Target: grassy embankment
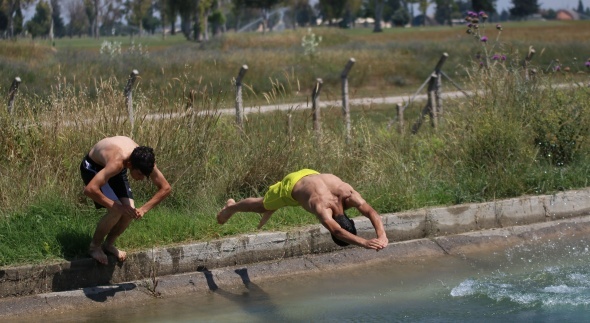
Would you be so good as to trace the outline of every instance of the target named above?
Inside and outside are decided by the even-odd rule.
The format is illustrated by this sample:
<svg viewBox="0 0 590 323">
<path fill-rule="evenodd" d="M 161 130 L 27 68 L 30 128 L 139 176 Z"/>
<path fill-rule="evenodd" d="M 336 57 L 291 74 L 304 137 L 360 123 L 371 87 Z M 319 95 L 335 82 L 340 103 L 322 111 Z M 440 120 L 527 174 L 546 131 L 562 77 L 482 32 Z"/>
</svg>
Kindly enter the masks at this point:
<svg viewBox="0 0 590 323">
<path fill-rule="evenodd" d="M 13 117 L 0 111 L 0 266 L 84 257 L 95 225 L 104 212 L 94 210 L 90 200 L 83 196 L 78 168 L 81 159 L 94 142 L 107 135 L 130 135 L 139 143 L 155 147 L 159 166 L 174 188 L 172 196 L 125 232 L 117 244 L 128 251 L 255 231 L 258 216 L 250 214 L 239 215 L 220 228 L 213 217 L 228 197 L 238 198 L 265 193 L 265 188 L 289 172 L 304 167 L 335 173 L 355 186 L 378 211 L 385 213 L 436 205 L 449 205 L 586 187 L 589 167 L 590 93 L 589 88 L 549 89 L 549 85 L 589 79 L 584 63 L 590 51 L 588 22 L 506 25 L 498 43 L 495 30 L 489 29 L 488 54 L 507 54 L 506 62 L 490 61 L 490 68 L 481 68 L 474 58 L 485 46 L 466 35 L 463 27 L 397 29 L 374 35 L 368 30 L 339 30 L 317 29 L 313 32 L 324 37 L 313 60 L 303 55 L 300 42 L 305 30 L 266 35 L 229 35 L 208 44 L 195 44 L 176 39 L 135 39 L 135 43 L 149 43 L 147 51 L 127 50 L 129 39 L 122 39 L 122 55 L 99 55 L 100 41 L 85 39 L 57 40 L 55 51 L 41 43 L 22 41 L 0 45 L 0 74 L 8 77 L 0 91 L 5 94 L 11 77 L 19 75 L 23 80 Z M 353 114 L 353 140 L 348 146 L 343 139 L 343 127 L 339 108 L 324 109 L 322 117 L 323 137 L 318 144 L 312 130 L 309 110 L 293 110 L 293 137 L 287 136 L 285 112 L 248 116 L 243 131 L 235 127 L 233 118 L 214 114 L 156 121 L 143 118 L 149 112 L 186 112 L 190 100 L 195 111 L 224 109 L 234 107 L 232 80 L 243 63 L 250 69 L 245 79 L 245 106 L 306 100 L 316 77 L 323 77 L 322 101 L 340 98 L 339 74 L 350 56 L 357 60 L 350 75 L 351 97 L 413 93 L 429 74 L 443 51 L 450 54 L 444 70 L 467 90 L 487 90 L 469 99 L 444 101 L 446 117 L 437 132 L 424 125 L 419 135 L 401 135 L 385 128 L 395 108 L 376 106 L 357 108 Z M 317 221 L 297 207 L 278 212 L 264 230 L 283 230 Z M 134 90 L 135 128 L 127 122 L 122 88 L 132 67 L 140 71 L 141 79 Z M 519 64 L 531 44 L 538 51 L 532 63 L 538 77 L 526 83 Z M 153 185 L 133 182 L 138 205 L 152 194 Z M 421 105 L 410 106 L 406 117 L 411 125 Z M 548 67 L 555 58 L 561 61 L 562 73 Z"/>
</svg>

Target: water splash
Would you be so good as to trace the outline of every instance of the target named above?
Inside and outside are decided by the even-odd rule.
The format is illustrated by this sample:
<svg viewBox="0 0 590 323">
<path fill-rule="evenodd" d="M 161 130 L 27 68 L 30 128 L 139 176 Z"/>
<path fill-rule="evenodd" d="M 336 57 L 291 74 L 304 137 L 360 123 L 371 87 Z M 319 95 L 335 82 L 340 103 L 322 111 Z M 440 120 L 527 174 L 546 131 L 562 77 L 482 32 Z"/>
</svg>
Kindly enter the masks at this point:
<svg viewBox="0 0 590 323">
<path fill-rule="evenodd" d="M 504 250 L 504 259 L 494 259 L 500 262 L 507 262 L 502 269 L 480 277 L 471 277 L 462 281 L 450 291 L 450 296 L 455 299 L 478 300 L 487 299 L 499 304 L 507 302 L 513 306 L 522 308 L 553 309 L 557 308 L 590 307 L 590 268 L 587 264 L 587 260 L 590 253 L 588 243 L 585 239 L 565 239 L 559 238 L 538 243 L 533 240 Z"/>
</svg>

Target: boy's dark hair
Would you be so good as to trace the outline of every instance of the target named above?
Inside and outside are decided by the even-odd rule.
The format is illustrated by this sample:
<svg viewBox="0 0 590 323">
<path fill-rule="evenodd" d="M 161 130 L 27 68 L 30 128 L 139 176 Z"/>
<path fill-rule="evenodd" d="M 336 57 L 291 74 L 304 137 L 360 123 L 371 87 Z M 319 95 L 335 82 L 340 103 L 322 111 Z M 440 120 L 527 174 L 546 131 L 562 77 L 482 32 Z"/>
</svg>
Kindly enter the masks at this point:
<svg viewBox="0 0 590 323">
<path fill-rule="evenodd" d="M 154 168 L 155 162 L 155 156 L 152 148 L 145 146 L 137 146 L 133 151 L 130 157 L 131 164 L 134 169 L 138 169 L 147 177 L 149 177 Z"/>
<path fill-rule="evenodd" d="M 346 214 L 345 214 L 334 216 L 334 220 L 345 230 L 349 232 L 354 235 L 356 235 L 357 231 L 353 220 L 347 217 Z M 349 245 L 349 243 L 343 241 L 338 239 L 332 234 L 332 240 L 338 245 L 343 247 Z"/>
</svg>

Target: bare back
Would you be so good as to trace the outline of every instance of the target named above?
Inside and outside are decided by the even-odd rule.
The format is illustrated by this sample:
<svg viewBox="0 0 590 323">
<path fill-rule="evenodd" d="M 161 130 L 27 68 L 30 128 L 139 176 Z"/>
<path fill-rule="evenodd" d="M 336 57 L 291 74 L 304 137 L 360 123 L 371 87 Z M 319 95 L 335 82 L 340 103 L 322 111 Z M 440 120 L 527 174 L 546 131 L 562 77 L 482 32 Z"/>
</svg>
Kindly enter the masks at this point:
<svg viewBox="0 0 590 323">
<path fill-rule="evenodd" d="M 344 205 L 357 208 L 366 203 L 359 193 L 352 188 L 353 187 L 336 176 L 331 174 L 307 175 L 297 182 L 292 191 L 292 197 L 299 202 L 301 206 L 309 212 L 316 215 L 320 220 L 333 215 L 344 214 Z"/>
<path fill-rule="evenodd" d="M 123 136 L 116 136 L 105 138 L 96 143 L 91 149 L 89 153 L 90 158 L 100 165 L 105 166 L 109 163 L 114 163 L 122 169 L 123 167 L 123 161 L 129 158 L 134 150 L 138 145 L 131 138 Z"/>
</svg>

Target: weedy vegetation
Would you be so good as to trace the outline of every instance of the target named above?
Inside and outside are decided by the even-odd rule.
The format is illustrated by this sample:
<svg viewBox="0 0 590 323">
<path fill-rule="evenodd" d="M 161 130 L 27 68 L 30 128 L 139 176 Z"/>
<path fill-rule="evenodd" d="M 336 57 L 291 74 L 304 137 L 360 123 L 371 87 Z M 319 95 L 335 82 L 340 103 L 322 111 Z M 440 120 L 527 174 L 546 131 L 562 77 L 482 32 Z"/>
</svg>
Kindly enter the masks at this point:
<svg viewBox="0 0 590 323">
<path fill-rule="evenodd" d="M 173 186 L 173 194 L 143 219 L 135 222 L 118 240 L 118 246 L 129 251 L 206 240 L 255 231 L 258 218 L 255 214 L 239 214 L 223 227 L 216 224 L 215 215 L 228 198 L 258 196 L 287 173 L 304 167 L 334 173 L 352 184 L 381 214 L 431 206 L 479 202 L 525 195 L 546 194 L 589 186 L 590 66 L 589 22 L 523 22 L 488 28 L 480 21 L 477 36 L 465 33 L 468 26 L 400 29 L 374 34 L 367 30 L 304 29 L 276 34 L 227 34 L 204 45 L 172 39 L 136 38 L 132 45 L 129 39 L 58 39 L 54 50 L 43 43 L 3 42 L 0 48 L 0 76 L 22 78 L 12 114 L 0 108 L 0 267 L 84 257 L 96 224 L 104 212 L 95 210 L 90 200 L 83 195 L 78 165 L 95 141 L 111 135 L 126 135 L 155 149 L 158 166 Z M 349 74 L 350 98 L 413 93 L 429 74 L 443 51 L 450 55 L 443 71 L 472 95 L 466 98 L 444 99 L 444 116 L 436 130 L 425 125 L 415 136 L 386 127 L 395 114 L 395 107 L 384 105 L 352 107 L 352 141 L 345 142 L 341 107 L 322 109 L 322 136 L 318 139 L 312 128 L 312 113 L 297 102 L 308 102 L 316 77 L 325 80 L 320 100 L 340 99 L 340 72 L 351 56 L 357 62 Z M 244 80 L 244 105 L 293 103 L 292 111 L 247 114 L 243 127 L 237 127 L 234 116 L 220 113 L 235 106 L 235 77 L 243 64 L 250 66 Z M 286 208 L 270 220 L 264 230 L 291 230 L 318 221 L 299 208 Z M 132 68 L 141 73 L 133 90 L 134 124 L 129 123 L 123 89 Z M 148 182 L 132 182 L 138 205 L 152 194 L 154 187 Z M 416 119 L 423 103 L 413 103 L 407 110 L 406 121 Z M 302 46 L 302 40 L 313 32 L 314 50 Z M 524 70 L 522 61 L 533 47 L 536 54 Z M 11 79 L 0 82 L 0 93 L 7 93 Z M 287 112 L 292 116 L 291 132 L 287 128 Z M 445 90 L 454 89 L 445 81 Z"/>
</svg>

